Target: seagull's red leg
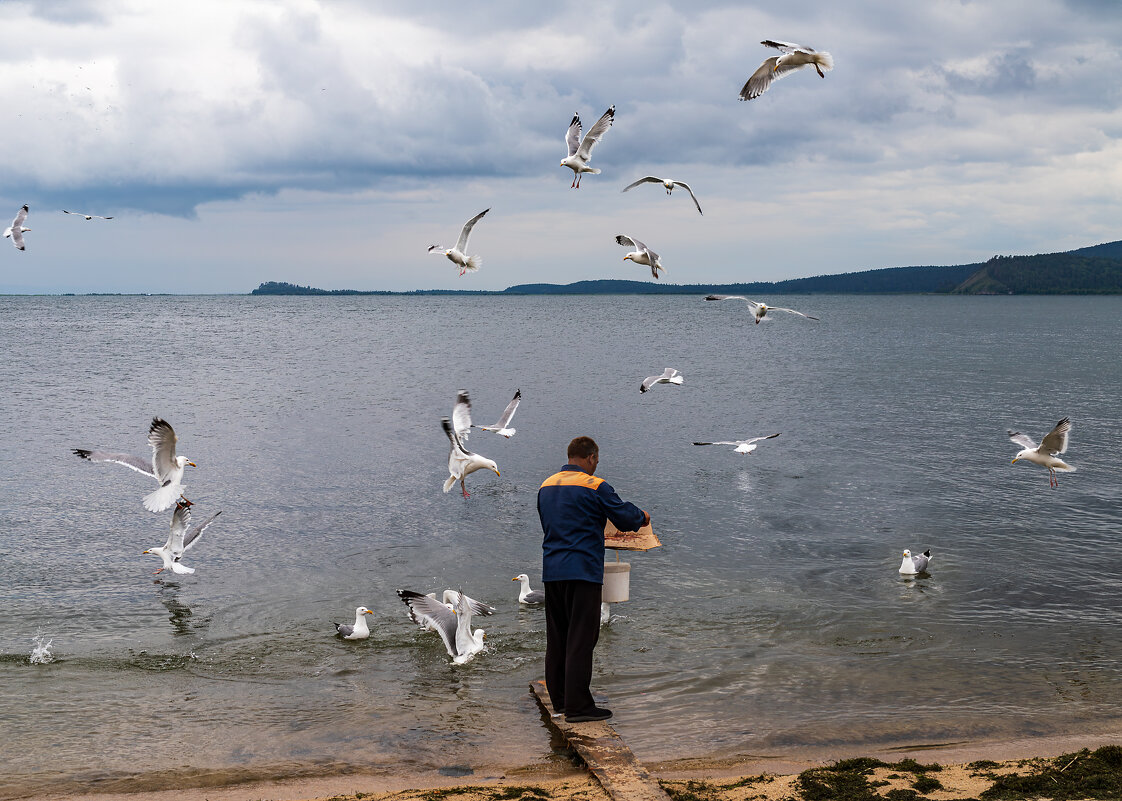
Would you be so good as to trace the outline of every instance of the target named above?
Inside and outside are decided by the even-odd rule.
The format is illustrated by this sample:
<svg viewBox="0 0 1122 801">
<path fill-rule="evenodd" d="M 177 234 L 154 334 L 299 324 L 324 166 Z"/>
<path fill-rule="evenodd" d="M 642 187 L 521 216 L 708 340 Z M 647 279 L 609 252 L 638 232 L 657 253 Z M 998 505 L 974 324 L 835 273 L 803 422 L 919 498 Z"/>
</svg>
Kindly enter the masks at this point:
<svg viewBox="0 0 1122 801">
<path fill-rule="evenodd" d="M 575 188 L 577 180 L 578 174 L 574 172 L 573 182 L 572 180 L 571 187 L 569 188 Z"/>
<path fill-rule="evenodd" d="M 460 482 L 463 495 L 465 499 L 471 496 L 469 494 L 466 490 L 466 487 L 462 478 L 461 478 Z"/>
</svg>

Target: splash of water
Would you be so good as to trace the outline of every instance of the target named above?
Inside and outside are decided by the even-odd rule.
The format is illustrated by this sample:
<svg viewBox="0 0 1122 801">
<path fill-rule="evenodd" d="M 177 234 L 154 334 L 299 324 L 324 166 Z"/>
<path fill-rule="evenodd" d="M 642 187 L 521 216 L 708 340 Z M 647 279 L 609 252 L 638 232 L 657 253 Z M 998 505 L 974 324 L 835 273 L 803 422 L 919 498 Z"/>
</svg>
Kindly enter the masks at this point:
<svg viewBox="0 0 1122 801">
<path fill-rule="evenodd" d="M 32 639 L 35 644 L 31 652 L 29 660 L 31 664 L 48 664 L 54 661 L 54 657 L 51 653 L 50 648 L 54 639 L 47 639 L 40 630 Z"/>
</svg>

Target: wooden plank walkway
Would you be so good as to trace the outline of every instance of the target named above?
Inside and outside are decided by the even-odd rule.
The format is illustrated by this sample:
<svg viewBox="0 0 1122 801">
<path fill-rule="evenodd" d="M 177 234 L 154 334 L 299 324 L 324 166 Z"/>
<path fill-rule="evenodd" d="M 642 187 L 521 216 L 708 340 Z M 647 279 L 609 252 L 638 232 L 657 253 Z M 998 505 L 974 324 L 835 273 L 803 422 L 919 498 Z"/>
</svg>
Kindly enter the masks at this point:
<svg viewBox="0 0 1122 801">
<path fill-rule="evenodd" d="M 563 717 L 553 717 L 554 711 L 543 680 L 531 682 L 530 687 L 542 708 L 546 711 L 550 723 L 579 755 L 596 778 L 614 801 L 670 801 L 669 797 L 657 782 L 639 762 L 621 738 L 607 722 L 566 723 Z"/>
</svg>

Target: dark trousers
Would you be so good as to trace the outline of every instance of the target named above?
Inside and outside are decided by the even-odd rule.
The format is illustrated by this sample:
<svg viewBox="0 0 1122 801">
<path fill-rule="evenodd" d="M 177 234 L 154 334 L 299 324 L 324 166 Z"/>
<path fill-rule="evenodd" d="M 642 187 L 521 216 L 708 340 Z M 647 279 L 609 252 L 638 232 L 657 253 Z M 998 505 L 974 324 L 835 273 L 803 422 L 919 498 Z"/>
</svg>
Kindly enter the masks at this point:
<svg viewBox="0 0 1122 801">
<path fill-rule="evenodd" d="M 576 580 L 544 582 L 547 640 L 545 660 L 545 682 L 554 710 L 569 715 L 577 715 L 589 712 L 596 707 L 590 689 L 593 661 L 593 651 L 600 633 L 600 608 L 602 593 L 602 584 Z"/>
</svg>

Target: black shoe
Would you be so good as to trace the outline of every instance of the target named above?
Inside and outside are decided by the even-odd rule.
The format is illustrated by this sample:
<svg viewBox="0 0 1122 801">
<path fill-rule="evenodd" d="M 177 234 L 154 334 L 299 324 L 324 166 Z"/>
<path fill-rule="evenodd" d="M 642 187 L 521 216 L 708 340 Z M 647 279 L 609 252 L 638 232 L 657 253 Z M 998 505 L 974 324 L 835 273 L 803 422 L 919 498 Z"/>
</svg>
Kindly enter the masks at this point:
<svg viewBox="0 0 1122 801">
<path fill-rule="evenodd" d="M 602 721 L 611 718 L 613 714 L 610 710 L 596 707 L 593 707 L 589 712 L 571 715 L 567 714 L 564 719 L 568 723 Z"/>
</svg>

